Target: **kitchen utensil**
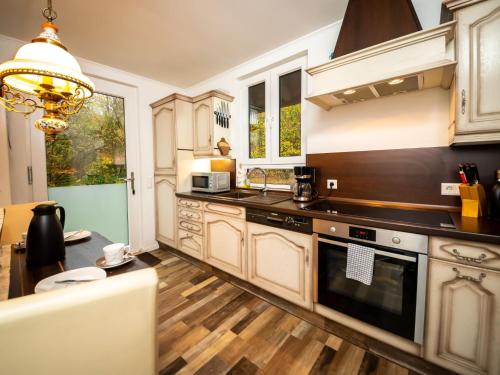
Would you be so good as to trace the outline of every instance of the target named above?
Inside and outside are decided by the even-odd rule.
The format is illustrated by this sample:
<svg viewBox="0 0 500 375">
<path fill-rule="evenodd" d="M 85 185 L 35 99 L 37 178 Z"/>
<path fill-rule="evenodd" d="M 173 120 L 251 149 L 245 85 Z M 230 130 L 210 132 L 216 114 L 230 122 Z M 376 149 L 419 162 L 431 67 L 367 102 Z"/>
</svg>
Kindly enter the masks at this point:
<svg viewBox="0 0 500 375">
<path fill-rule="evenodd" d="M 65 211 L 63 207 L 50 204 L 42 204 L 37 206 L 33 209 L 34 215 L 29 226 L 26 241 L 26 248 L 27 252 L 26 261 L 28 266 L 41 266 L 51 264 L 64 259 L 65 257 L 65 248 L 63 231 L 65 219 Z M 59 209 L 60 218 L 55 214 Z"/>
<path fill-rule="evenodd" d="M 73 283 L 88 282 L 98 280 L 96 279 L 68 279 L 64 280 L 57 280 L 53 282 L 59 284 L 69 283 Z"/>
</svg>

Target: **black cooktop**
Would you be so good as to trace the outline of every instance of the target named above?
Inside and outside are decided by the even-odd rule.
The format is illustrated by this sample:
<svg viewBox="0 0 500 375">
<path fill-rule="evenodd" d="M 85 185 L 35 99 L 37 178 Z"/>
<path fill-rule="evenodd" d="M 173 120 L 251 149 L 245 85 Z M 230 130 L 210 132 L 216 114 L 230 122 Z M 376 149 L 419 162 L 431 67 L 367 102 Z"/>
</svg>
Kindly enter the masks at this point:
<svg viewBox="0 0 500 375">
<path fill-rule="evenodd" d="M 375 219 L 379 219 L 403 223 L 414 224 L 437 227 L 454 227 L 449 213 L 441 211 L 433 211 L 413 210 L 393 208 L 359 205 L 338 202 L 334 202 L 327 200 L 321 200 L 302 208 L 303 210 L 314 211 L 335 215 L 345 215 Z"/>
</svg>

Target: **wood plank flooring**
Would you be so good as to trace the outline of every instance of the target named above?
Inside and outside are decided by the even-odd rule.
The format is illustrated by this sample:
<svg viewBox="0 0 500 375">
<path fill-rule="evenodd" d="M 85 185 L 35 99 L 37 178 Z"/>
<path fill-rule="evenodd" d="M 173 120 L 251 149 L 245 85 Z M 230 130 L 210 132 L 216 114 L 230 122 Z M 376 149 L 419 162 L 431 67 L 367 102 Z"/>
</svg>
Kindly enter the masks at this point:
<svg viewBox="0 0 500 375">
<path fill-rule="evenodd" d="M 160 374 L 294 374 L 385 375 L 409 375 L 414 373 L 387 360 L 370 353 L 315 326 L 191 264 L 163 250 L 156 250 L 151 253 L 162 260 L 156 267 L 160 280 L 159 313 L 159 362 Z"/>
</svg>

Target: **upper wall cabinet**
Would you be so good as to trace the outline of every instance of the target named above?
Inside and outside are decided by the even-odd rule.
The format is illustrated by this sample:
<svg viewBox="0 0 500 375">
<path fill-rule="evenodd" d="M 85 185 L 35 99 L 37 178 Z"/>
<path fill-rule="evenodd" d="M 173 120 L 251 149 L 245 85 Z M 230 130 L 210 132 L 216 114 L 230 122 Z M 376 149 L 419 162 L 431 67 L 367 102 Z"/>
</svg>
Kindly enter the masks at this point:
<svg viewBox="0 0 500 375">
<path fill-rule="evenodd" d="M 176 132 L 175 125 L 174 102 L 170 102 L 159 106 L 153 110 L 154 150 L 155 173 L 160 174 L 167 174 L 174 175 L 176 172 L 175 162 L 176 146 Z"/>
<path fill-rule="evenodd" d="M 153 112 L 154 161 L 155 171 L 155 175 L 174 175 L 178 174 L 178 150 L 193 150 L 192 109 L 192 98 L 178 94 L 173 94 L 152 104 Z"/>
<path fill-rule="evenodd" d="M 499 41 L 500 29 L 500 0 L 474 1 L 455 0 L 445 2 L 448 8 L 455 11 L 454 16 L 457 21 L 457 30 L 456 41 L 458 62 L 455 81 L 455 90 L 453 97 L 450 132 L 450 144 L 490 143 L 500 142 L 500 45 Z"/>
<path fill-rule="evenodd" d="M 223 138 L 230 142 L 230 129 L 233 124 L 231 120 L 230 109 L 230 104 L 234 98 L 219 91 L 211 91 L 193 98 L 193 145 L 194 155 L 199 156 L 220 156 L 220 152 L 217 148 L 217 143 Z"/>
</svg>

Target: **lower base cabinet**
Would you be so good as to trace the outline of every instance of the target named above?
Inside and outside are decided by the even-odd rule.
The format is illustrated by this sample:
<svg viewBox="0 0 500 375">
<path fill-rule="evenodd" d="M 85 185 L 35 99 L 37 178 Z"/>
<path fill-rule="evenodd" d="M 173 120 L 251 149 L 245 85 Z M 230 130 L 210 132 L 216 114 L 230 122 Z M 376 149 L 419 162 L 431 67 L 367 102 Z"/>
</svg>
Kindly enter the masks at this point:
<svg viewBox="0 0 500 375">
<path fill-rule="evenodd" d="M 246 222 L 242 219 L 231 217 L 225 215 L 215 214 L 209 212 L 205 212 L 204 225 L 206 262 L 237 277 L 246 279 L 246 245 L 245 241 L 246 231 Z"/>
<path fill-rule="evenodd" d="M 424 346 L 424 357 L 428 360 L 460 374 L 469 375 L 481 374 L 488 375 L 500 375 L 500 272 L 434 259 L 429 261 L 429 274 L 426 335 Z"/>
<path fill-rule="evenodd" d="M 268 291 L 292 302 L 307 308 L 312 308 L 312 300 L 311 283 L 312 277 L 311 256 L 312 240 L 310 235 L 289 231 L 252 223 L 247 223 L 248 253 L 248 281 Z"/>
<path fill-rule="evenodd" d="M 177 218 L 176 209 L 176 176 L 155 176 L 156 224 L 156 232 L 157 240 L 169 246 L 176 247 Z"/>
</svg>

